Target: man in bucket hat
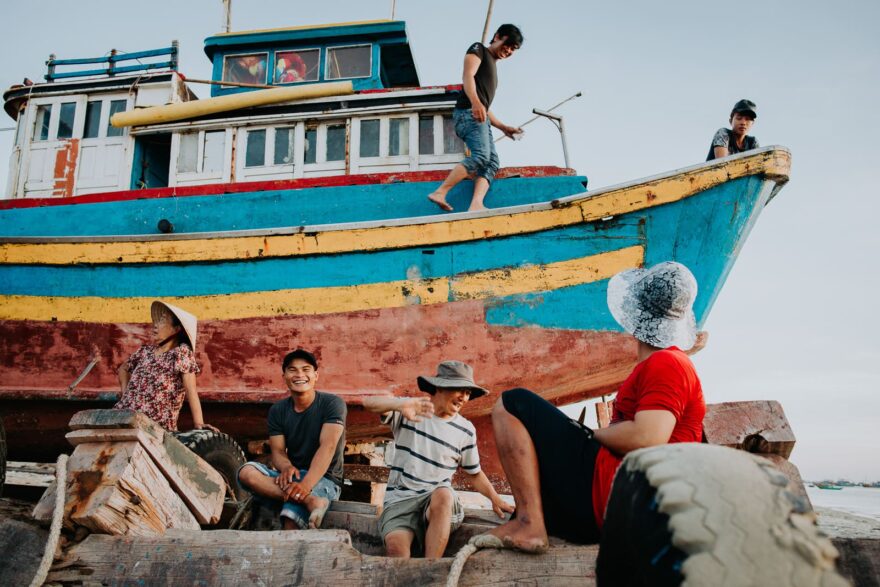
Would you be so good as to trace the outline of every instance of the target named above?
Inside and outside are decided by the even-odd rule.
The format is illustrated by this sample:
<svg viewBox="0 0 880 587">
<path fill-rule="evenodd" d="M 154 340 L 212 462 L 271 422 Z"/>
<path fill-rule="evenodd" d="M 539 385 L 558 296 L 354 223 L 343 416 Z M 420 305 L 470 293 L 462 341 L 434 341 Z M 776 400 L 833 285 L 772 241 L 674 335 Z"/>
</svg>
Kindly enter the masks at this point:
<svg viewBox="0 0 880 587">
<path fill-rule="evenodd" d="M 608 307 L 619 324 L 636 339 L 639 362 L 618 391 L 611 426 L 593 431 L 572 420 L 541 397 L 523 388 L 503 392 L 492 413 L 496 445 L 516 503 L 516 517 L 484 536 L 482 546 L 505 547 L 540 553 L 548 548 L 548 533 L 575 543 L 598 543 L 611 483 L 623 456 L 636 449 L 668 443 L 701 441 L 705 406 L 701 385 L 691 361 L 683 351 L 691 348 L 696 342 L 696 326 L 692 307 L 697 291 L 696 279 L 684 265 L 667 261 L 648 269 L 635 269 L 613 276 L 608 285 Z"/>
<path fill-rule="evenodd" d="M 707 161 L 758 148 L 759 144 L 756 137 L 747 135 L 757 117 L 755 103 L 747 99 L 741 99 L 734 105 L 730 115 L 730 129 L 721 128 L 714 134 L 707 158 Z"/>
<path fill-rule="evenodd" d="M 470 475 L 473 487 L 490 500 L 494 511 L 500 517 L 513 510 L 512 506 L 501 499 L 480 467 L 474 425 L 458 413 L 468 401 L 486 395 L 488 391 L 474 383 L 472 367 L 460 361 L 444 361 L 439 364 L 436 376 L 418 376 L 417 381 L 419 389 L 429 394 L 431 398 L 366 398 L 363 406 L 369 411 L 387 414 L 394 438 L 394 450 L 385 455 L 390 471 L 379 527 L 388 556 L 408 558 L 413 551 L 424 553 L 425 558 L 442 558 L 451 533 L 463 522 L 464 510 L 451 485 L 451 477 L 459 467 Z"/>
</svg>

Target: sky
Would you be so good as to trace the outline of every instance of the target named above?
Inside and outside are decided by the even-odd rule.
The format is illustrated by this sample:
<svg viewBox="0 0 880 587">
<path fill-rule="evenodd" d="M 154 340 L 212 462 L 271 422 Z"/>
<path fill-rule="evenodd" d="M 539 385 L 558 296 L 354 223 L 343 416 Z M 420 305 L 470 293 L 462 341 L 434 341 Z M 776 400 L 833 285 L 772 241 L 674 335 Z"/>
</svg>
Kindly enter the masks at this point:
<svg viewBox="0 0 880 587">
<path fill-rule="evenodd" d="M 874 308 L 880 295 L 878 269 L 880 194 L 875 177 L 880 161 L 872 143 L 880 133 L 880 1 L 771 0 L 733 4 L 695 0 L 664 2 L 637 0 L 610 2 L 497 0 L 493 9 L 492 29 L 507 21 L 520 25 L 526 38 L 521 50 L 498 66 L 500 83 L 492 111 L 507 124 L 519 124 L 531 117 L 531 108 L 547 108 L 579 91 L 584 94 L 558 110 L 565 118 L 572 166 L 589 178 L 594 189 L 698 163 L 704 159 L 713 133 L 727 123 L 731 107 L 740 97 L 756 101 L 758 118 L 752 132 L 763 146 L 784 144 L 793 154 L 791 181 L 762 213 L 704 327 L 710 334 L 708 346 L 694 357 L 708 403 L 771 398 L 781 402 L 798 440 L 791 458 L 806 479 L 843 478 L 880 481 L 880 320 Z M 65 58 L 101 56 L 113 48 L 127 52 L 167 46 L 173 38 L 181 43 L 180 71 L 192 78 L 210 78 L 210 65 L 202 50 L 204 39 L 222 28 L 222 0 L 79 0 L 30 0 L 5 4 L 0 22 L 0 84 L 5 88 L 26 78 L 41 80 L 49 53 Z M 459 83 L 464 51 L 482 32 L 488 0 L 397 0 L 395 18 L 406 20 L 422 85 Z M 390 17 L 391 0 L 325 1 L 233 0 L 232 30 L 282 27 Z M 559 134 L 547 120 L 529 124 L 523 141 L 498 143 L 502 165 L 563 165 Z M 0 187 L 5 185 L 13 132 L 0 132 Z M 4 114 L 0 128 L 13 126 Z M 195 92 L 207 97 L 204 85 Z"/>
</svg>

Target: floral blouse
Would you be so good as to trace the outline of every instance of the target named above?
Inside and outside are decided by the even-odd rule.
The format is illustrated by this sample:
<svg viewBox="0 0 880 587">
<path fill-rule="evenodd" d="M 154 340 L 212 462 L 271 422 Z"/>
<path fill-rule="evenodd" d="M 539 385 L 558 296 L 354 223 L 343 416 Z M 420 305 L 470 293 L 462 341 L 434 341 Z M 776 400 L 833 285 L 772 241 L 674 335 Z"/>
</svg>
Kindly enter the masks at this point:
<svg viewBox="0 0 880 587">
<path fill-rule="evenodd" d="M 140 412 L 147 416 L 169 431 L 176 431 L 178 416 L 185 398 L 182 373 L 198 373 L 199 369 L 192 351 L 188 344 L 182 344 L 156 357 L 154 345 L 144 345 L 130 356 L 125 364 L 130 374 L 130 378 L 127 386 L 118 402 L 114 405 L 114 409 L 128 409 Z"/>
</svg>

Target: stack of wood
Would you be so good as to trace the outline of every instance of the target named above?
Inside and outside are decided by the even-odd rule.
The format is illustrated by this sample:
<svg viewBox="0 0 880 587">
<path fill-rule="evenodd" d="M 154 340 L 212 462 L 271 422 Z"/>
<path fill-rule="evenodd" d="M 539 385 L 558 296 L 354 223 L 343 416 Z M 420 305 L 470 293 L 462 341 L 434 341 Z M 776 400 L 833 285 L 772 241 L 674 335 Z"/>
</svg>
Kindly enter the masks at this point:
<svg viewBox="0 0 880 587">
<path fill-rule="evenodd" d="M 163 535 L 168 528 L 199 530 L 201 524 L 207 525 L 219 522 L 227 485 L 219 473 L 157 424 L 142 414 L 126 410 L 89 410 L 74 414 L 67 439 L 76 447 L 68 462 L 64 519 L 65 527 L 72 530 L 83 527 L 94 533 L 137 536 Z M 36 520 L 51 521 L 57 488 L 53 482 L 33 511 Z"/>
</svg>

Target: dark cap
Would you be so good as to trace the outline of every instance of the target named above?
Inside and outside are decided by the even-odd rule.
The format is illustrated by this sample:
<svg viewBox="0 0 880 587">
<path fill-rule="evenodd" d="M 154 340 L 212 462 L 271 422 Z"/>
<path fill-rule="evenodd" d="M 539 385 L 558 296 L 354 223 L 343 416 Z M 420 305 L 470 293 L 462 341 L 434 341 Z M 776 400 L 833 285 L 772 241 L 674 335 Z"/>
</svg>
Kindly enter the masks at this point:
<svg viewBox="0 0 880 587">
<path fill-rule="evenodd" d="M 304 360 L 309 364 L 317 371 L 318 369 L 318 365 L 316 357 L 311 353 L 301 348 L 299 348 L 289 353 L 284 357 L 282 365 L 282 372 L 284 372 L 293 360 L 298 359 Z"/>
<path fill-rule="evenodd" d="M 746 99 L 741 99 L 734 105 L 731 112 L 731 116 L 736 113 L 747 113 L 751 114 L 753 118 L 757 118 L 756 109 L 756 104 L 750 100 Z"/>
</svg>

